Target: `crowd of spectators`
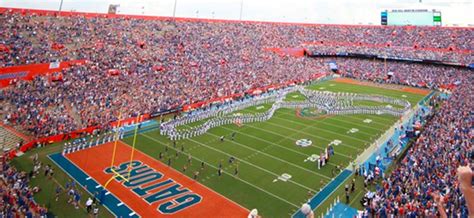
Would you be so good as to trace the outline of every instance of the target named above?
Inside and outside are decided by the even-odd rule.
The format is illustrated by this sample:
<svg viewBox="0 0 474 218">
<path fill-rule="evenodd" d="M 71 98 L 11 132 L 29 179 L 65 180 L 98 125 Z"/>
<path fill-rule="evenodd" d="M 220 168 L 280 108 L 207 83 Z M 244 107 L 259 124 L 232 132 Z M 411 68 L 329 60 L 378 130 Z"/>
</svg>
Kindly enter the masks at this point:
<svg viewBox="0 0 474 218">
<path fill-rule="evenodd" d="M 456 168 L 471 161 L 472 143 L 473 103 L 472 72 L 466 69 L 432 65 L 349 58 L 323 58 L 313 59 L 284 56 L 262 51 L 269 47 L 295 47 L 304 42 L 315 41 L 355 41 L 367 44 L 379 44 L 388 42 L 395 47 L 445 48 L 472 50 L 473 30 L 462 28 L 337 26 L 331 25 L 286 25 L 263 23 L 234 23 L 161 20 L 116 19 L 69 17 L 43 17 L 5 13 L 0 15 L 0 27 L 5 30 L 0 33 L 0 43 L 5 48 L 0 53 L 0 66 L 6 66 L 59 60 L 86 59 L 88 63 L 72 67 L 64 71 L 62 82 L 54 82 L 45 76 L 28 82 L 20 81 L 0 92 L 5 103 L 5 122 L 25 129 L 37 136 L 48 136 L 116 120 L 121 113 L 123 118 L 175 108 L 187 104 L 242 92 L 253 88 L 295 80 L 306 80 L 316 73 L 330 71 L 326 62 L 335 60 L 340 73 L 344 76 L 384 83 L 392 83 L 436 89 L 449 85 L 453 92 L 449 100 L 445 101 L 401 163 L 388 178 L 384 179 L 381 187 L 367 209 L 372 213 L 383 214 L 429 216 L 435 214 L 436 204 L 431 194 L 436 190 L 443 192 L 442 201 L 449 215 L 467 214 L 463 199 L 454 176 Z M 18 200 L 18 211 L 29 211 L 24 207 L 32 202 L 30 189 L 13 189 L 1 191 L 4 201 Z M 403 50 L 389 49 L 395 55 L 405 57 L 412 55 L 451 61 L 472 61 L 472 54 L 465 57 L 419 52 L 407 53 Z M 5 181 L 1 187 L 15 186 L 24 188 L 26 179 L 23 175 L 3 164 Z M 10 190 L 16 190 L 16 196 L 26 196 L 18 199 L 12 197 Z M 373 52 L 388 52 L 382 48 Z M 361 52 L 372 52 L 363 48 Z"/>
<path fill-rule="evenodd" d="M 256 54 L 264 47 L 298 47 L 305 43 L 315 42 L 318 49 L 355 51 L 371 53 L 393 54 L 393 56 L 402 56 L 444 60 L 452 62 L 458 61 L 469 64 L 472 59 L 472 45 L 473 33 L 472 28 L 449 28 L 405 26 L 356 26 L 322 25 L 280 24 L 244 22 L 210 22 L 161 20 L 145 20 L 121 18 L 112 19 L 102 18 L 66 17 L 49 17 L 30 14 L 22 14 L 5 11 L 0 17 L 0 24 L 3 30 L 0 35 L 0 67 L 5 66 L 83 58 L 94 59 L 89 57 L 97 52 L 85 54 L 83 49 L 105 46 L 120 47 L 126 47 L 131 44 L 144 42 L 152 47 L 156 47 L 154 51 L 165 50 L 171 46 L 181 45 L 185 50 L 198 47 L 198 51 L 193 51 L 193 55 L 200 51 L 204 56 L 214 49 L 218 50 L 239 47 L 249 56 Z M 163 37 L 168 40 L 161 46 L 155 43 L 163 42 Z M 369 45 L 381 45 L 386 48 L 377 48 Z M 340 48 L 334 47 L 330 42 L 336 42 Z M 164 55 L 166 51 L 148 54 L 157 54 Z M 202 50 L 208 46 L 213 47 L 208 50 Z M 144 62 L 153 60 L 145 57 Z M 331 46 L 323 48 L 319 45 Z M 226 45 L 222 47 L 217 44 Z"/>
<path fill-rule="evenodd" d="M 466 68 L 453 67 L 438 65 L 423 64 L 375 60 L 355 58 L 335 58 L 340 74 L 346 77 L 374 81 L 382 83 L 387 83 L 411 86 L 433 89 L 440 89 L 453 88 L 462 84 L 468 86 L 472 81 L 470 77 L 473 71 Z"/>
<path fill-rule="evenodd" d="M 320 43 L 309 43 L 304 45 L 304 47 L 309 53 L 316 54 L 334 55 L 337 54 L 342 55 L 346 54 L 355 55 L 374 56 L 379 58 L 394 59 L 398 60 L 399 59 L 419 61 L 423 60 L 438 61 L 451 64 L 466 66 L 474 62 L 474 53 L 471 51 L 455 51 L 451 48 L 441 50 L 441 49 L 432 48 L 428 49 L 427 48 L 421 49 L 416 46 L 410 47 L 393 46 L 388 44 L 382 45 L 367 45 L 352 43 L 334 43 L 328 42 L 324 43 L 318 42 Z"/>
<path fill-rule="evenodd" d="M 0 177 L 0 217 L 46 217 L 47 209 L 36 203 L 33 198 L 34 194 L 41 190 L 36 187 L 32 187 L 28 184 L 30 179 L 29 175 L 25 172 L 18 171 L 16 168 L 12 167 L 6 159 L 1 156 L 0 165 L 1 170 Z"/>
<path fill-rule="evenodd" d="M 468 211 L 465 198 L 461 193 L 460 185 L 457 178 L 457 168 L 461 166 L 468 166 L 474 162 L 472 140 L 474 134 L 472 127 L 474 120 L 472 109 L 474 105 L 474 93 L 472 84 L 463 84 L 456 88 L 452 95 L 436 112 L 433 118 L 425 127 L 419 138 L 408 150 L 406 155 L 387 178 L 383 179 L 381 185 L 377 190 L 374 198 L 367 206 L 368 213 L 388 216 L 429 217 L 440 216 L 437 207 L 441 206 L 448 217 L 468 217 Z M 467 76 L 472 82 L 474 78 L 472 74 Z"/>
<path fill-rule="evenodd" d="M 378 42 L 389 39 L 381 37 L 377 41 L 373 38 L 379 34 L 386 34 L 387 28 L 349 26 L 345 27 L 309 25 L 305 26 L 262 23 L 235 23 L 161 20 L 147 20 L 120 18 L 49 17 L 8 13 L 0 15 L 0 25 L 9 31 L 3 32 L 3 44 L 10 48 L 10 52 L 3 52 L 2 66 L 58 60 L 81 59 L 89 60 L 87 64 L 70 68 L 63 72 L 63 82 L 54 82 L 47 78 L 38 78 L 31 82 L 18 82 L 1 92 L 7 103 L 4 120 L 13 125 L 21 127 L 37 136 L 49 136 L 116 120 L 121 112 L 124 118 L 171 109 L 195 102 L 243 92 L 248 89 L 286 82 L 293 79 L 306 80 L 316 73 L 329 71 L 324 59 L 309 59 L 278 55 L 262 50 L 269 47 L 291 47 L 316 38 L 324 40 L 324 35 L 343 34 L 352 37 L 366 36 L 365 43 Z M 394 27 L 389 29 L 398 33 L 397 37 L 410 39 L 425 47 L 444 47 L 443 42 L 427 41 L 423 45 L 421 33 L 434 31 L 444 35 L 456 35 L 449 40 L 460 48 L 465 48 L 468 41 L 458 41 L 458 37 L 470 36 L 464 29 L 435 29 Z M 426 79 L 423 66 L 407 67 L 400 64 L 388 64 L 400 72 L 399 80 L 406 78 L 404 73 L 414 68 L 422 78 L 414 78 L 412 82 L 421 81 L 437 85 Z M 338 65 L 347 67 L 349 71 L 357 73 L 352 63 L 349 59 Z M 406 41 L 392 41 L 393 44 L 405 45 Z M 433 81 L 440 72 L 438 68 L 432 75 Z M 108 73 L 111 69 L 117 70 L 116 76 Z M 59 49 L 55 45 L 65 45 Z"/>
</svg>

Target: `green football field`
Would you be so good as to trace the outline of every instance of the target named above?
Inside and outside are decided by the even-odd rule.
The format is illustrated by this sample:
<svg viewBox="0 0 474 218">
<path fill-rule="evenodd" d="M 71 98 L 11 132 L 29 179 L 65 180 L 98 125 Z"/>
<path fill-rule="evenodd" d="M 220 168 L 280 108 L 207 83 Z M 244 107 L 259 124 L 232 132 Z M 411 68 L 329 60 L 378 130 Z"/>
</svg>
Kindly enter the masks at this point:
<svg viewBox="0 0 474 218">
<path fill-rule="evenodd" d="M 158 159 L 160 151 L 164 157 L 160 160 L 166 164 L 171 158 L 171 166 L 191 177 L 196 171 L 200 172 L 198 179 L 201 183 L 249 209 L 256 208 L 263 217 L 287 217 L 293 214 L 305 202 L 338 174 L 337 167 L 346 168 L 366 148 L 400 118 L 388 115 L 350 115 L 323 117 L 319 118 L 308 109 L 307 116 L 297 116 L 295 109 L 279 109 L 269 121 L 258 123 L 246 124 L 240 127 L 234 124 L 213 128 L 204 135 L 184 140 L 177 141 L 176 146 L 168 139 L 160 134 L 158 130 L 137 135 L 136 148 Z M 338 92 L 347 92 L 375 94 L 408 100 L 414 105 L 425 96 L 394 90 L 327 81 L 306 87 L 310 89 Z M 335 147 L 335 154 L 327 165 L 318 170 L 316 163 L 308 159 L 313 154 L 320 155 L 328 145 L 337 140 L 341 142 Z M 235 113 L 249 113 L 262 112 L 270 108 L 272 104 L 265 104 L 244 109 Z M 301 93 L 293 92 L 286 96 L 285 101 L 301 101 L 305 98 Z M 308 139 L 312 141 L 312 145 L 308 147 L 299 147 L 294 143 L 300 139 Z M 360 101 L 353 104 L 374 106 L 381 103 L 368 101 Z M 199 121 L 179 128 L 187 128 L 205 122 Z M 218 176 L 219 164 L 225 172 L 222 176 Z M 132 145 L 132 136 L 123 140 Z M 206 168 L 201 171 L 201 162 L 205 162 Z M 235 139 L 231 141 L 230 136 L 235 132 Z M 229 162 L 230 157 L 234 157 L 236 161 Z M 225 140 L 221 141 L 220 136 L 225 136 Z M 292 177 L 284 181 L 278 178 L 287 178 Z M 188 170 L 183 172 L 184 165 Z M 187 164 L 191 157 L 191 165 Z M 371 119 L 370 123 L 364 122 Z"/>
<path fill-rule="evenodd" d="M 366 148 L 400 118 L 387 115 L 351 115 L 324 117 L 318 117 L 318 112 L 302 109 L 299 116 L 294 109 L 279 109 L 268 122 L 244 124 L 241 128 L 233 124 L 214 128 L 207 133 L 198 137 L 178 141 L 176 147 L 165 137 L 160 135 L 158 129 L 137 135 L 136 148 L 145 153 L 167 164 L 170 158 L 172 167 L 183 172 L 183 167 L 187 165 L 186 175 L 192 177 L 195 171 L 200 171 L 198 181 L 208 187 L 249 209 L 257 208 L 263 217 L 290 217 L 304 203 L 337 175 L 336 166 L 347 167 Z M 70 178 L 56 167 L 55 176 L 51 179 L 40 176 L 32 180 L 32 184 L 39 187 L 43 190 L 34 196 L 36 201 L 48 207 L 51 214 L 61 217 L 86 217 L 85 208 L 77 210 L 67 203 L 67 194 L 62 194 L 59 201 L 55 201 L 51 194 L 57 185 L 64 185 Z M 327 81 L 308 86 L 309 89 L 331 91 L 375 94 L 409 100 L 413 106 L 425 96 L 394 90 Z M 62 146 L 57 144 L 33 150 L 21 157 L 14 159 L 13 164 L 21 170 L 28 172 L 32 167 L 31 156 L 37 152 L 43 164 L 53 164 L 45 155 L 62 151 Z M 307 159 L 313 154 L 320 155 L 329 143 L 339 139 L 339 145 L 335 146 L 335 154 L 327 166 L 317 170 L 317 164 Z M 343 196 L 343 184 L 315 210 L 317 215 L 325 211 L 335 196 Z M 361 179 L 356 179 L 357 190 L 351 199 L 350 205 L 358 208 L 358 201 L 364 192 Z M 249 113 L 262 112 L 271 108 L 271 103 L 252 107 L 234 113 Z M 284 101 L 301 101 L 306 98 L 300 93 L 295 92 L 287 95 Z M 300 139 L 308 139 L 312 141 L 311 147 L 299 147 L 294 143 Z M 374 106 L 381 103 L 368 101 L 355 101 L 354 104 Z M 112 216 L 105 208 L 101 208 L 100 213 L 101 217 L 108 217 Z M 221 163 L 224 172 L 223 176 L 218 176 L 217 169 Z M 186 128 L 205 122 L 201 121 L 179 128 Z M 123 139 L 127 143 L 132 145 L 133 137 Z M 223 143 L 219 140 L 219 136 L 227 136 Z M 234 141 L 230 140 L 230 134 L 236 133 Z M 234 157 L 235 161 L 230 165 L 229 157 Z M 201 162 L 205 162 L 205 169 L 201 170 Z M 161 151 L 164 157 L 160 160 L 159 155 Z M 286 182 L 276 178 L 287 178 Z M 83 189 L 84 199 L 88 195 Z M 191 166 L 187 163 L 191 156 Z M 370 123 L 363 122 L 370 119 Z M 237 168 L 238 174 L 234 175 Z"/>
</svg>

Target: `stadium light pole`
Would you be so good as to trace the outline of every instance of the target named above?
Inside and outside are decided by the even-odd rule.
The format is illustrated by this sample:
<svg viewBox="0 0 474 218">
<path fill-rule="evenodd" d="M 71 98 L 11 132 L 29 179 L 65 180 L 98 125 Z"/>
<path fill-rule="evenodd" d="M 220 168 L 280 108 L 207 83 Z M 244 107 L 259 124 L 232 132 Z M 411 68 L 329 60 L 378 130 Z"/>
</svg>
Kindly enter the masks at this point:
<svg viewBox="0 0 474 218">
<path fill-rule="evenodd" d="M 177 0 L 174 1 L 173 14 L 173 18 L 175 18 L 177 4 Z"/>
<path fill-rule="evenodd" d="M 243 6 L 243 0 L 241 0 L 240 13 L 239 20 L 242 20 Z"/>
<path fill-rule="evenodd" d="M 63 2 L 63 0 L 60 1 L 59 10 L 59 15 L 61 13 Z"/>
</svg>

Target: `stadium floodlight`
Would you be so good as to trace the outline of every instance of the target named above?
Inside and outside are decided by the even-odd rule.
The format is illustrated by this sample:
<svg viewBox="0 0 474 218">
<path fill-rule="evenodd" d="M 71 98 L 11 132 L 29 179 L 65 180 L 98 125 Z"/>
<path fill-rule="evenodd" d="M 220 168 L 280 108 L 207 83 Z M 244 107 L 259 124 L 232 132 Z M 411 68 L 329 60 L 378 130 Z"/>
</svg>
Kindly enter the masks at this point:
<svg viewBox="0 0 474 218">
<path fill-rule="evenodd" d="M 177 4 L 177 0 L 174 1 L 173 14 L 173 18 L 175 18 Z"/>
<path fill-rule="evenodd" d="M 59 10 L 58 9 L 60 15 L 61 12 L 63 3 L 63 0 L 60 1 Z"/>
<path fill-rule="evenodd" d="M 240 20 L 242 20 L 243 6 L 243 0 L 241 0 L 240 14 L 239 19 Z"/>
</svg>

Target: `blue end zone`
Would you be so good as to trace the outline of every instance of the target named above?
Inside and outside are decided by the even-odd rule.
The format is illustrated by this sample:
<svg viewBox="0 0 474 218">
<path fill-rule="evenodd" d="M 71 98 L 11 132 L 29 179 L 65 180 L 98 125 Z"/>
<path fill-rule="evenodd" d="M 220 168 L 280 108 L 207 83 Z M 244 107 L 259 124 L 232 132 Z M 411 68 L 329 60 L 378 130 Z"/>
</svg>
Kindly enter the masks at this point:
<svg viewBox="0 0 474 218">
<path fill-rule="evenodd" d="M 98 197 L 96 194 L 97 199 L 110 211 L 117 217 L 140 217 L 136 213 L 127 206 L 111 193 L 109 194 L 105 194 L 109 192 L 106 190 L 92 178 L 85 173 L 73 163 L 62 155 L 61 153 L 56 153 L 47 156 L 54 162 L 65 172 L 71 177 L 92 195 L 95 195 L 96 192 L 100 193 Z"/>
<path fill-rule="evenodd" d="M 324 216 L 325 218 L 329 218 L 350 217 L 354 217 L 358 215 L 358 214 L 357 210 L 345 204 L 341 203 L 337 203 L 329 213 Z"/>
<path fill-rule="evenodd" d="M 345 169 L 333 180 L 328 184 L 319 192 L 309 200 L 308 204 L 311 206 L 312 210 L 316 208 L 328 198 L 347 178 L 349 178 L 353 171 Z M 299 209 L 293 216 L 293 217 L 298 218 L 306 218 L 303 214 Z"/>
</svg>

